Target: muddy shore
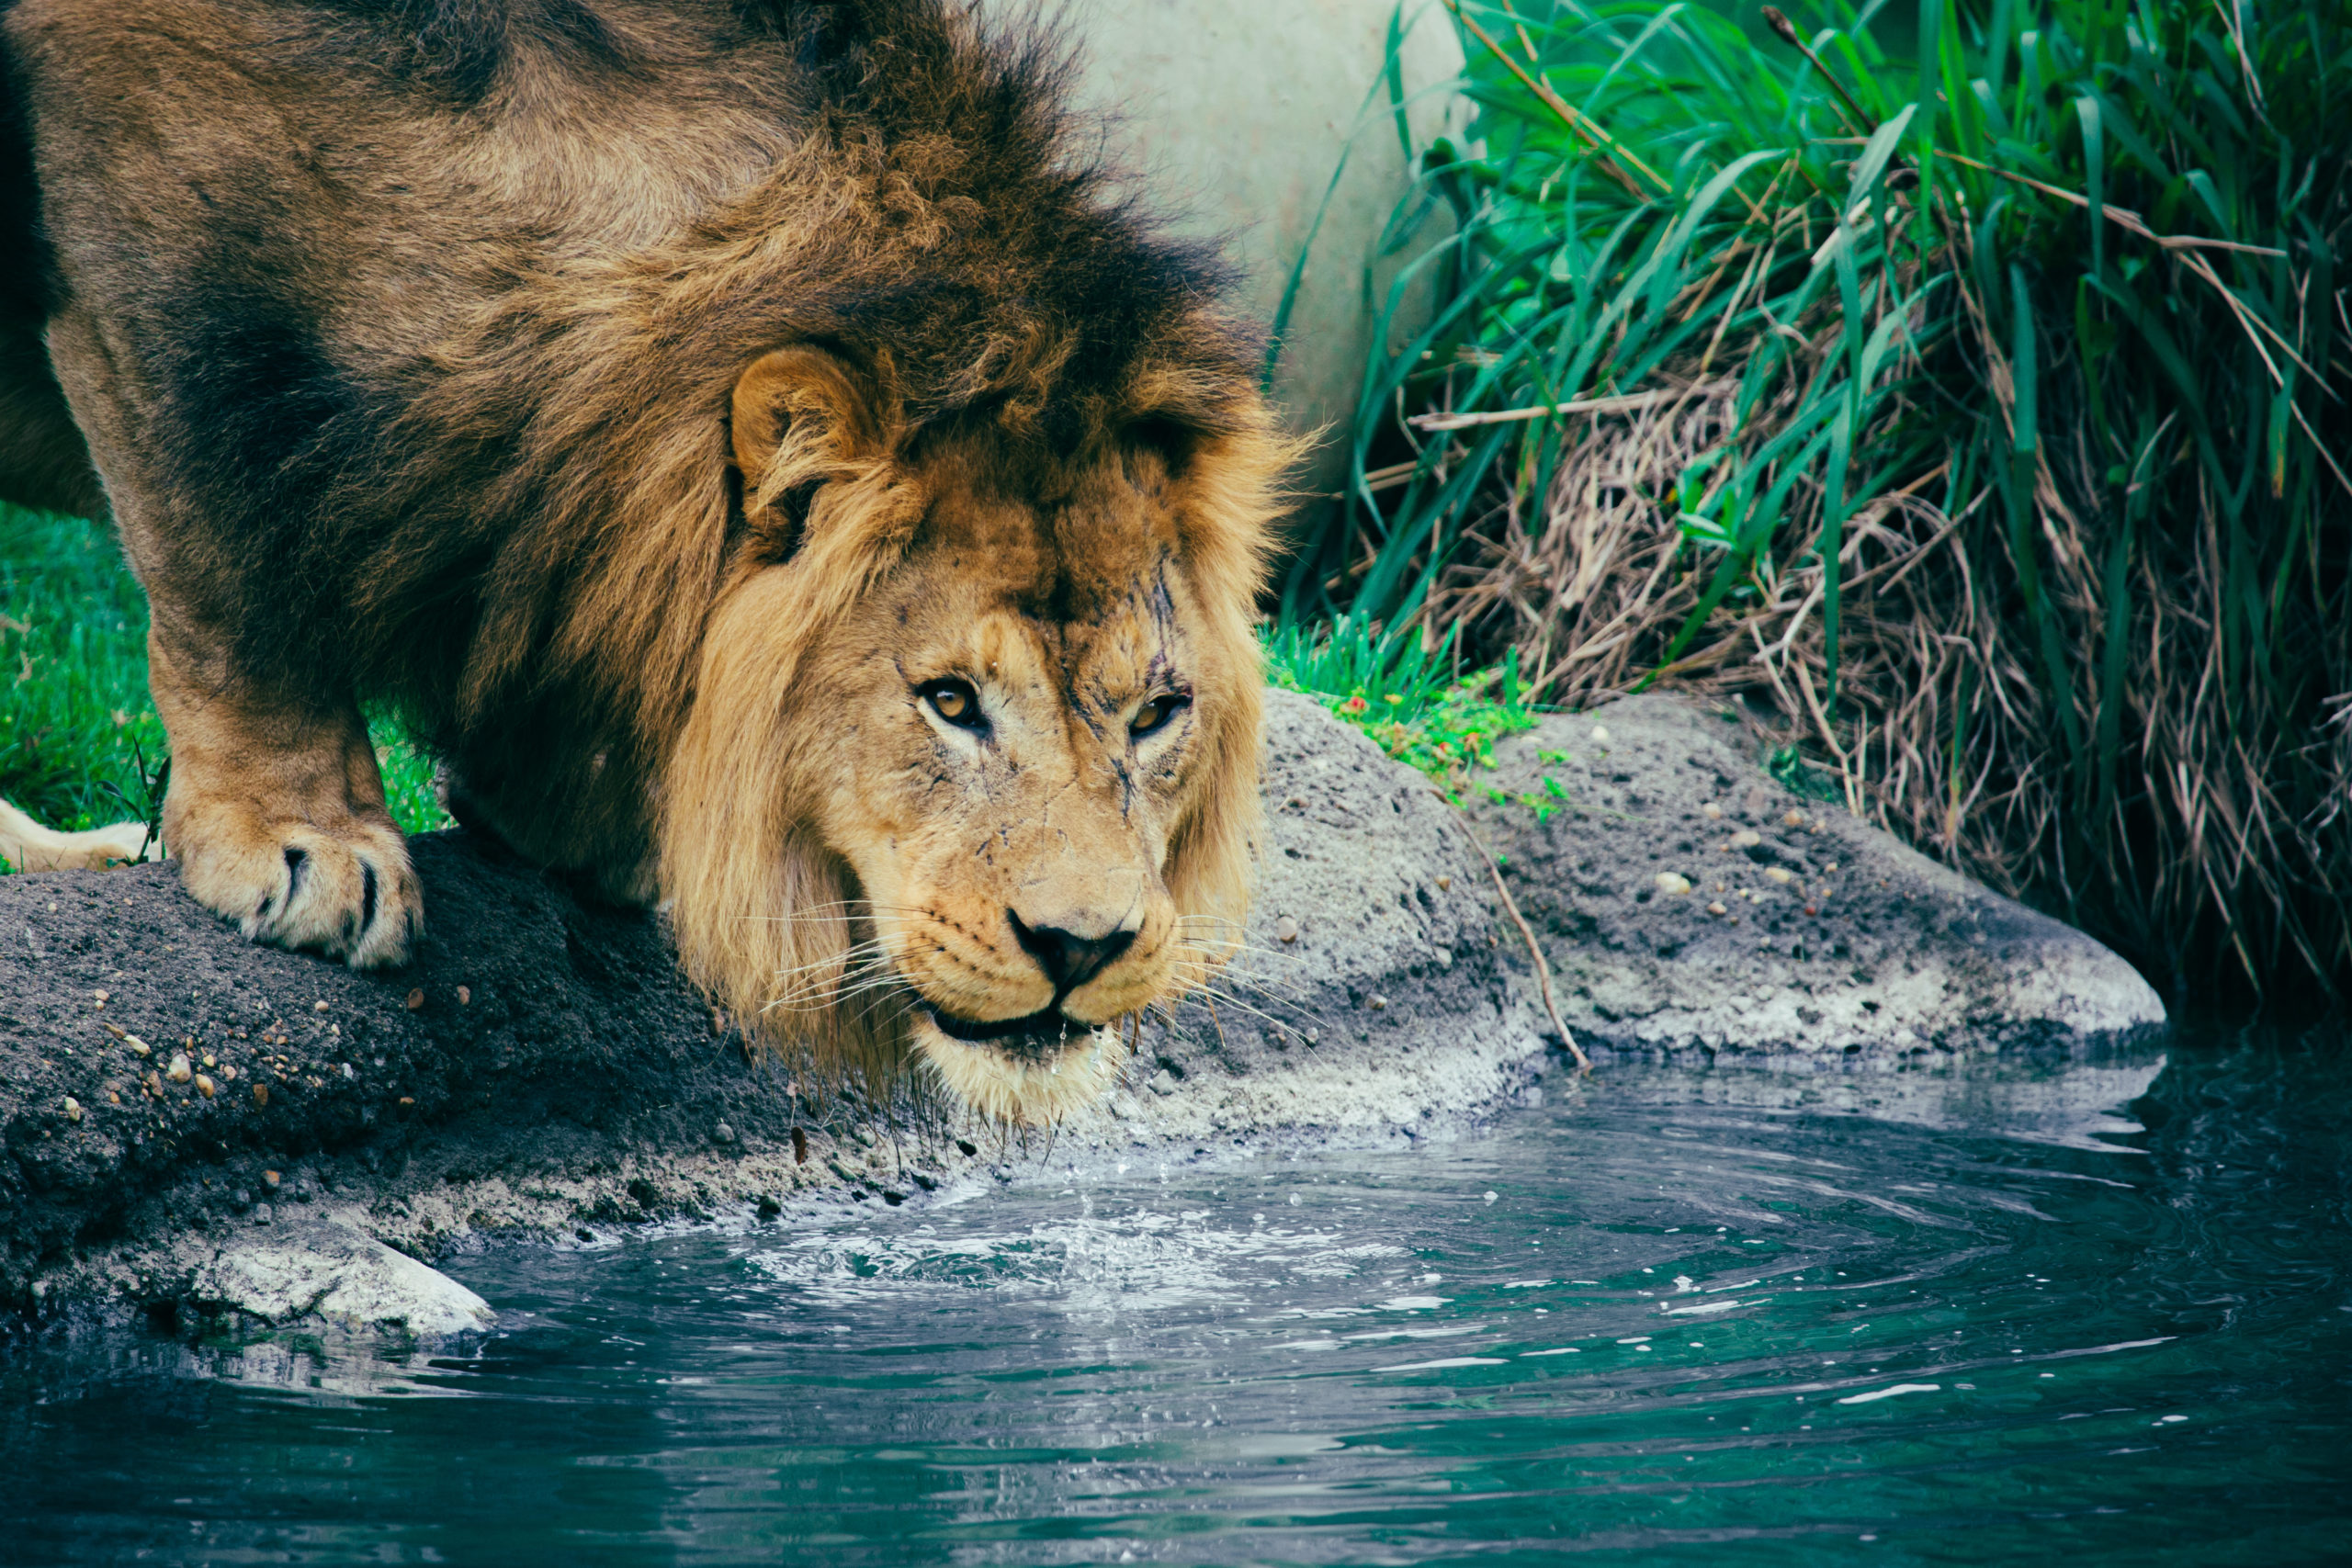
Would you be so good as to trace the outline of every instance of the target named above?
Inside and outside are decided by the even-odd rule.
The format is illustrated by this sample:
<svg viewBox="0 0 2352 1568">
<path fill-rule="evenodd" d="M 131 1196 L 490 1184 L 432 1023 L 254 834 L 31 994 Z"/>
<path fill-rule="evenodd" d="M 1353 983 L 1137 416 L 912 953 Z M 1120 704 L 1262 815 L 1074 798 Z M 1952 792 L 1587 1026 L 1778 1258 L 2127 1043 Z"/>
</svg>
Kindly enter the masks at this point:
<svg viewBox="0 0 2352 1568">
<path fill-rule="evenodd" d="M 1270 694 L 1267 848 L 1248 953 L 1218 989 L 1148 1029 L 1120 1090 L 1052 1135 L 1014 1140 L 929 1105 L 809 1101 L 679 980 L 658 918 L 607 907 L 460 832 L 417 840 L 431 931 L 414 965 L 379 977 L 249 945 L 185 897 L 168 865 L 0 880 L 0 1300 L 38 1322 L 141 1315 L 167 1325 L 334 1324 L 439 1334 L 481 1325 L 487 1308 L 419 1261 L 486 1237 L 597 1230 L 666 1215 L 786 1214 L 816 1202 L 917 1207 L 942 1189 L 1148 1148 L 1161 1159 L 1216 1158 L 1349 1140 L 1385 1144 L 1452 1134 L 1560 1083 L 1560 1055 L 1464 823 L 1413 774 L 1302 697 Z M 1744 755 L 1736 728 L 1658 699 L 1640 699 L 1511 741 L 1496 779 L 1510 798 L 1474 813 L 1552 958 L 1569 1025 L 1606 1052 L 1846 1067 L 1996 1049 L 2065 1048 L 2162 1024 L 2163 1008 L 2130 968 L 2080 934 L 1964 882 L 1825 804 L 1792 796 Z"/>
</svg>

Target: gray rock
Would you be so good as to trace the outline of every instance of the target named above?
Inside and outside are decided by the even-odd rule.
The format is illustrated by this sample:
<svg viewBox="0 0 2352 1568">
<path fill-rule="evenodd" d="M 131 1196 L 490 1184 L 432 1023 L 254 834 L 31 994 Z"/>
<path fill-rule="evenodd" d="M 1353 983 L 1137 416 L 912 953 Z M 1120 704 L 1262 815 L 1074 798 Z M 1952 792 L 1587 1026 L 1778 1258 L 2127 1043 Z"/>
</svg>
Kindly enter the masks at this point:
<svg viewBox="0 0 2352 1568">
<path fill-rule="evenodd" d="M 746 1054 L 680 977 L 658 919 L 594 904 L 459 832 L 414 840 L 433 923 L 414 965 L 377 977 L 249 944 L 184 896 L 169 865 L 0 878 L 0 941 L 34 935 L 49 958 L 0 970 L 0 1300 L 45 1314 L 78 1303 L 121 1314 L 163 1304 L 273 1325 L 399 1323 L 420 1335 L 470 1325 L 480 1307 L 415 1261 L 471 1237 L 563 1234 L 667 1215 L 772 1214 L 819 1204 L 909 1205 L 1080 1161 L 1174 1160 L 1343 1142 L 1396 1146 L 1537 1099 L 1548 1060 L 1523 962 L 1463 823 L 1421 778 L 1298 695 L 1268 694 L 1265 858 L 1245 949 L 1206 994 L 1150 1022 L 1109 1102 L 1023 1145 L 966 1120 L 894 1117 L 899 1136 L 876 1137 L 885 1110 L 853 1095 L 818 1109 Z M 1570 803 L 1545 823 L 1516 803 L 1477 814 L 1510 858 L 1512 886 L 1545 937 L 1578 1031 L 1626 1048 L 1844 1065 L 1895 1061 L 1923 1048 L 2077 1042 L 2160 1021 L 2163 1010 L 2127 968 L 2086 938 L 1973 886 L 1827 807 L 1818 829 L 1773 825 L 1795 801 L 1747 762 L 1736 728 L 1647 698 L 1609 709 L 1609 754 L 1595 758 L 1587 718 L 1505 747 L 1499 779 L 1526 793 L 1554 778 Z M 1722 866 L 1761 897 L 1734 928 L 1703 913 Z M 166 1045 L 218 1077 L 215 1097 L 148 1075 Z M 1826 915 L 1803 917 L 1795 888 L 1833 884 Z M 1757 843 L 1734 856 L 1713 844 L 1745 829 Z M 1667 869 L 1695 884 L 1679 898 L 1657 891 Z"/>
<path fill-rule="evenodd" d="M 1744 728 L 1675 697 L 1645 694 L 1544 725 L 1498 746 L 1492 784 L 1513 799 L 1480 802 L 1474 814 L 1508 863 L 1512 893 L 1545 944 L 1570 1027 L 1619 1049 L 1809 1057 L 2083 1042 L 2161 1026 L 2166 1014 L 2155 992 L 2127 963 L 2086 935 L 1944 868 L 1836 805 L 1795 795 L 1758 765 Z M 1667 874 L 1687 878 L 1692 890 L 1676 897 L 1659 884 Z"/>
<path fill-rule="evenodd" d="M 1245 951 L 1216 982 L 1216 995 L 1189 1004 L 1146 1045 L 1148 1058 L 1176 1079 L 1174 1091 L 1121 1129 L 1108 1117 L 1082 1119 L 1062 1136 L 1192 1141 L 1313 1132 L 1317 1138 L 1411 1135 L 1490 1106 L 1524 1087 L 1544 1049 L 1539 1030 L 1499 950 L 1500 936 L 1474 848 L 1427 781 L 1300 695 L 1268 692 L 1267 837 Z M 1298 928 L 1294 941 L 1281 939 L 1285 919 Z"/>
<path fill-rule="evenodd" d="M 1351 421 L 1381 304 L 1405 263 L 1442 237 L 1441 208 L 1412 244 L 1382 252 L 1382 235 L 1408 183 L 1403 153 L 1383 95 L 1365 115 L 1367 95 L 1381 79 L 1394 5 L 1378 0 L 1089 0 L 1069 11 L 1085 54 L 1080 99 L 1111 118 L 1111 143 L 1125 163 L 1142 172 L 1147 196 L 1186 233 L 1220 242 L 1244 274 L 1241 302 L 1257 321 L 1272 321 L 1300 254 L 1314 243 L 1277 368 L 1273 392 L 1295 430 L 1326 434 L 1308 482 L 1327 491 L 1339 481 L 1342 435 Z M 1460 134 L 1467 102 L 1432 89 L 1451 79 L 1463 62 L 1460 42 L 1441 7 L 1407 6 L 1399 59 L 1416 135 L 1422 145 L 1442 130 Z M 1394 348 L 1427 321 L 1430 294 L 1426 282 L 1410 289 L 1390 326 Z M 1344 152 L 1348 163 L 1318 231 L 1314 224 Z"/>
<path fill-rule="evenodd" d="M 481 1297 L 448 1277 L 381 1244 L 345 1220 L 305 1217 L 299 1224 L 278 1225 L 265 1233 L 233 1237 L 197 1269 L 185 1290 L 187 1300 L 208 1315 L 240 1314 L 271 1326 L 318 1322 L 349 1331 L 401 1329 L 413 1336 L 437 1337 L 486 1329 L 494 1325 L 495 1314 Z"/>
<path fill-rule="evenodd" d="M 923 1135 L 876 1138 L 882 1109 L 854 1096 L 819 1108 L 794 1099 L 781 1071 L 752 1062 L 681 978 L 656 918 L 594 904 L 458 831 L 413 840 L 433 919 L 416 963 L 395 976 L 365 976 L 307 956 L 253 947 L 184 896 L 170 865 L 0 878 L 0 938 L 29 931 L 50 955 L 44 964 L 0 969 L 0 1300 L 111 1303 L 135 1307 L 166 1302 L 277 1322 L 304 1291 L 262 1287 L 293 1270 L 320 1210 L 418 1257 L 479 1235 L 558 1234 L 665 1215 L 774 1211 L 789 1201 L 916 1202 L 925 1193 L 1026 1168 L 996 1129 L 948 1121 Z M 1148 1024 L 1114 1102 L 1025 1145 L 1029 1159 L 1161 1145 L 1168 1158 L 1272 1140 L 1416 1135 L 1510 1100 L 1535 1073 L 1544 1046 L 1499 953 L 1471 850 L 1422 781 L 1301 697 L 1270 693 L 1267 857 L 1247 951 L 1206 995 Z M 220 1079 L 214 1098 L 157 1076 L 129 1040 L 191 1054 Z M 330 1290 L 305 1312 L 364 1316 Z M 1287 913 L 1300 929 L 1288 944 L 1273 934 Z"/>
</svg>

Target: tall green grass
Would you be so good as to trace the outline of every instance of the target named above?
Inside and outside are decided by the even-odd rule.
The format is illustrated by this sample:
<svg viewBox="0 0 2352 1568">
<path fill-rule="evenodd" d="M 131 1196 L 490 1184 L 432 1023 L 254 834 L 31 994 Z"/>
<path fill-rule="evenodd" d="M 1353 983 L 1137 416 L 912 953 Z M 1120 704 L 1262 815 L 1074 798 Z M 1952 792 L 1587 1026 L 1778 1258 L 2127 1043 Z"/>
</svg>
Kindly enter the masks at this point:
<svg viewBox="0 0 2352 1568">
<path fill-rule="evenodd" d="M 109 528 L 101 523 L 35 513 L 0 503 L 0 796 L 51 827 L 74 830 L 155 816 L 169 742 L 149 696 L 145 645 L 147 605 Z M 432 786 L 433 763 L 389 716 L 376 715 L 369 721 L 394 818 L 410 832 L 448 826 Z"/>
<path fill-rule="evenodd" d="M 1737 694 L 1832 771 L 1848 800 L 1954 863 L 2094 926 L 2172 982 L 2352 977 L 2352 321 L 2338 265 L 2352 230 L 2352 9 L 2231 0 L 1923 0 L 1903 17 L 1913 59 L 1891 58 L 1872 30 L 1887 13 L 1831 4 L 1787 23 L 1654 1 L 1463 0 L 1476 141 L 1426 147 L 1395 231 L 1432 201 L 1456 220 L 1385 301 L 1393 324 L 1415 278 L 1435 286 L 1427 326 L 1369 367 L 1355 423 L 1349 505 L 1296 558 L 1283 605 L 1295 625 L 1334 614 L 1521 656 L 1535 697 L 1574 703 L 1663 681 Z"/>
</svg>

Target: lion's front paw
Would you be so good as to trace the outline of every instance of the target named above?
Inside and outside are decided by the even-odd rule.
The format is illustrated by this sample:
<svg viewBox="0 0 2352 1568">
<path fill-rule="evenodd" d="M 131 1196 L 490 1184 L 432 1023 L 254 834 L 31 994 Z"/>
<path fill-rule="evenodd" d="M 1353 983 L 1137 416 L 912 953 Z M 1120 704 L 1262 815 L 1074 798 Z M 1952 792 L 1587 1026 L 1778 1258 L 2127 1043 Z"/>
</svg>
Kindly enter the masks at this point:
<svg viewBox="0 0 2352 1568">
<path fill-rule="evenodd" d="M 291 949 L 314 951 L 362 969 L 404 964 L 423 929 L 422 893 L 399 831 L 393 828 L 354 819 L 334 833 L 311 824 L 216 820 L 171 845 L 183 863 L 183 883 L 195 898 L 236 923 L 249 940 Z"/>
</svg>

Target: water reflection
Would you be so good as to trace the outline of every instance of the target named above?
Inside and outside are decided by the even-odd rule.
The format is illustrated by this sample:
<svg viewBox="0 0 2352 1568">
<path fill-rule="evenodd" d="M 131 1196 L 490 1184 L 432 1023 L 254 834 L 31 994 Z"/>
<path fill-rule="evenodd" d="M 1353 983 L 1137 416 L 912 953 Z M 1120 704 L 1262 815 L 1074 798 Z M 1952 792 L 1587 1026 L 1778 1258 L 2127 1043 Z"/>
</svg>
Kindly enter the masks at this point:
<svg viewBox="0 0 2352 1568">
<path fill-rule="evenodd" d="M 149 1343 L 18 1357 L 5 1449 L 44 1561 L 115 1561 L 132 1546 L 188 1560 L 700 1562 L 1537 1562 L 1590 1552 L 1805 1562 L 1867 1553 L 1917 1560 L 2308 1561 L 2352 1540 L 2352 1182 L 2343 1052 L 2331 1038 L 2175 1041 L 2163 1055 L 1811 1077 L 1611 1068 L 1594 1088 L 1447 1147 L 1163 1171 L 1068 1171 L 881 1221 L 856 1213 L 571 1249 L 508 1248 L 460 1261 L 455 1271 L 504 1311 L 508 1328 L 471 1354 L 433 1361 L 281 1346 L 218 1353 Z"/>
</svg>

